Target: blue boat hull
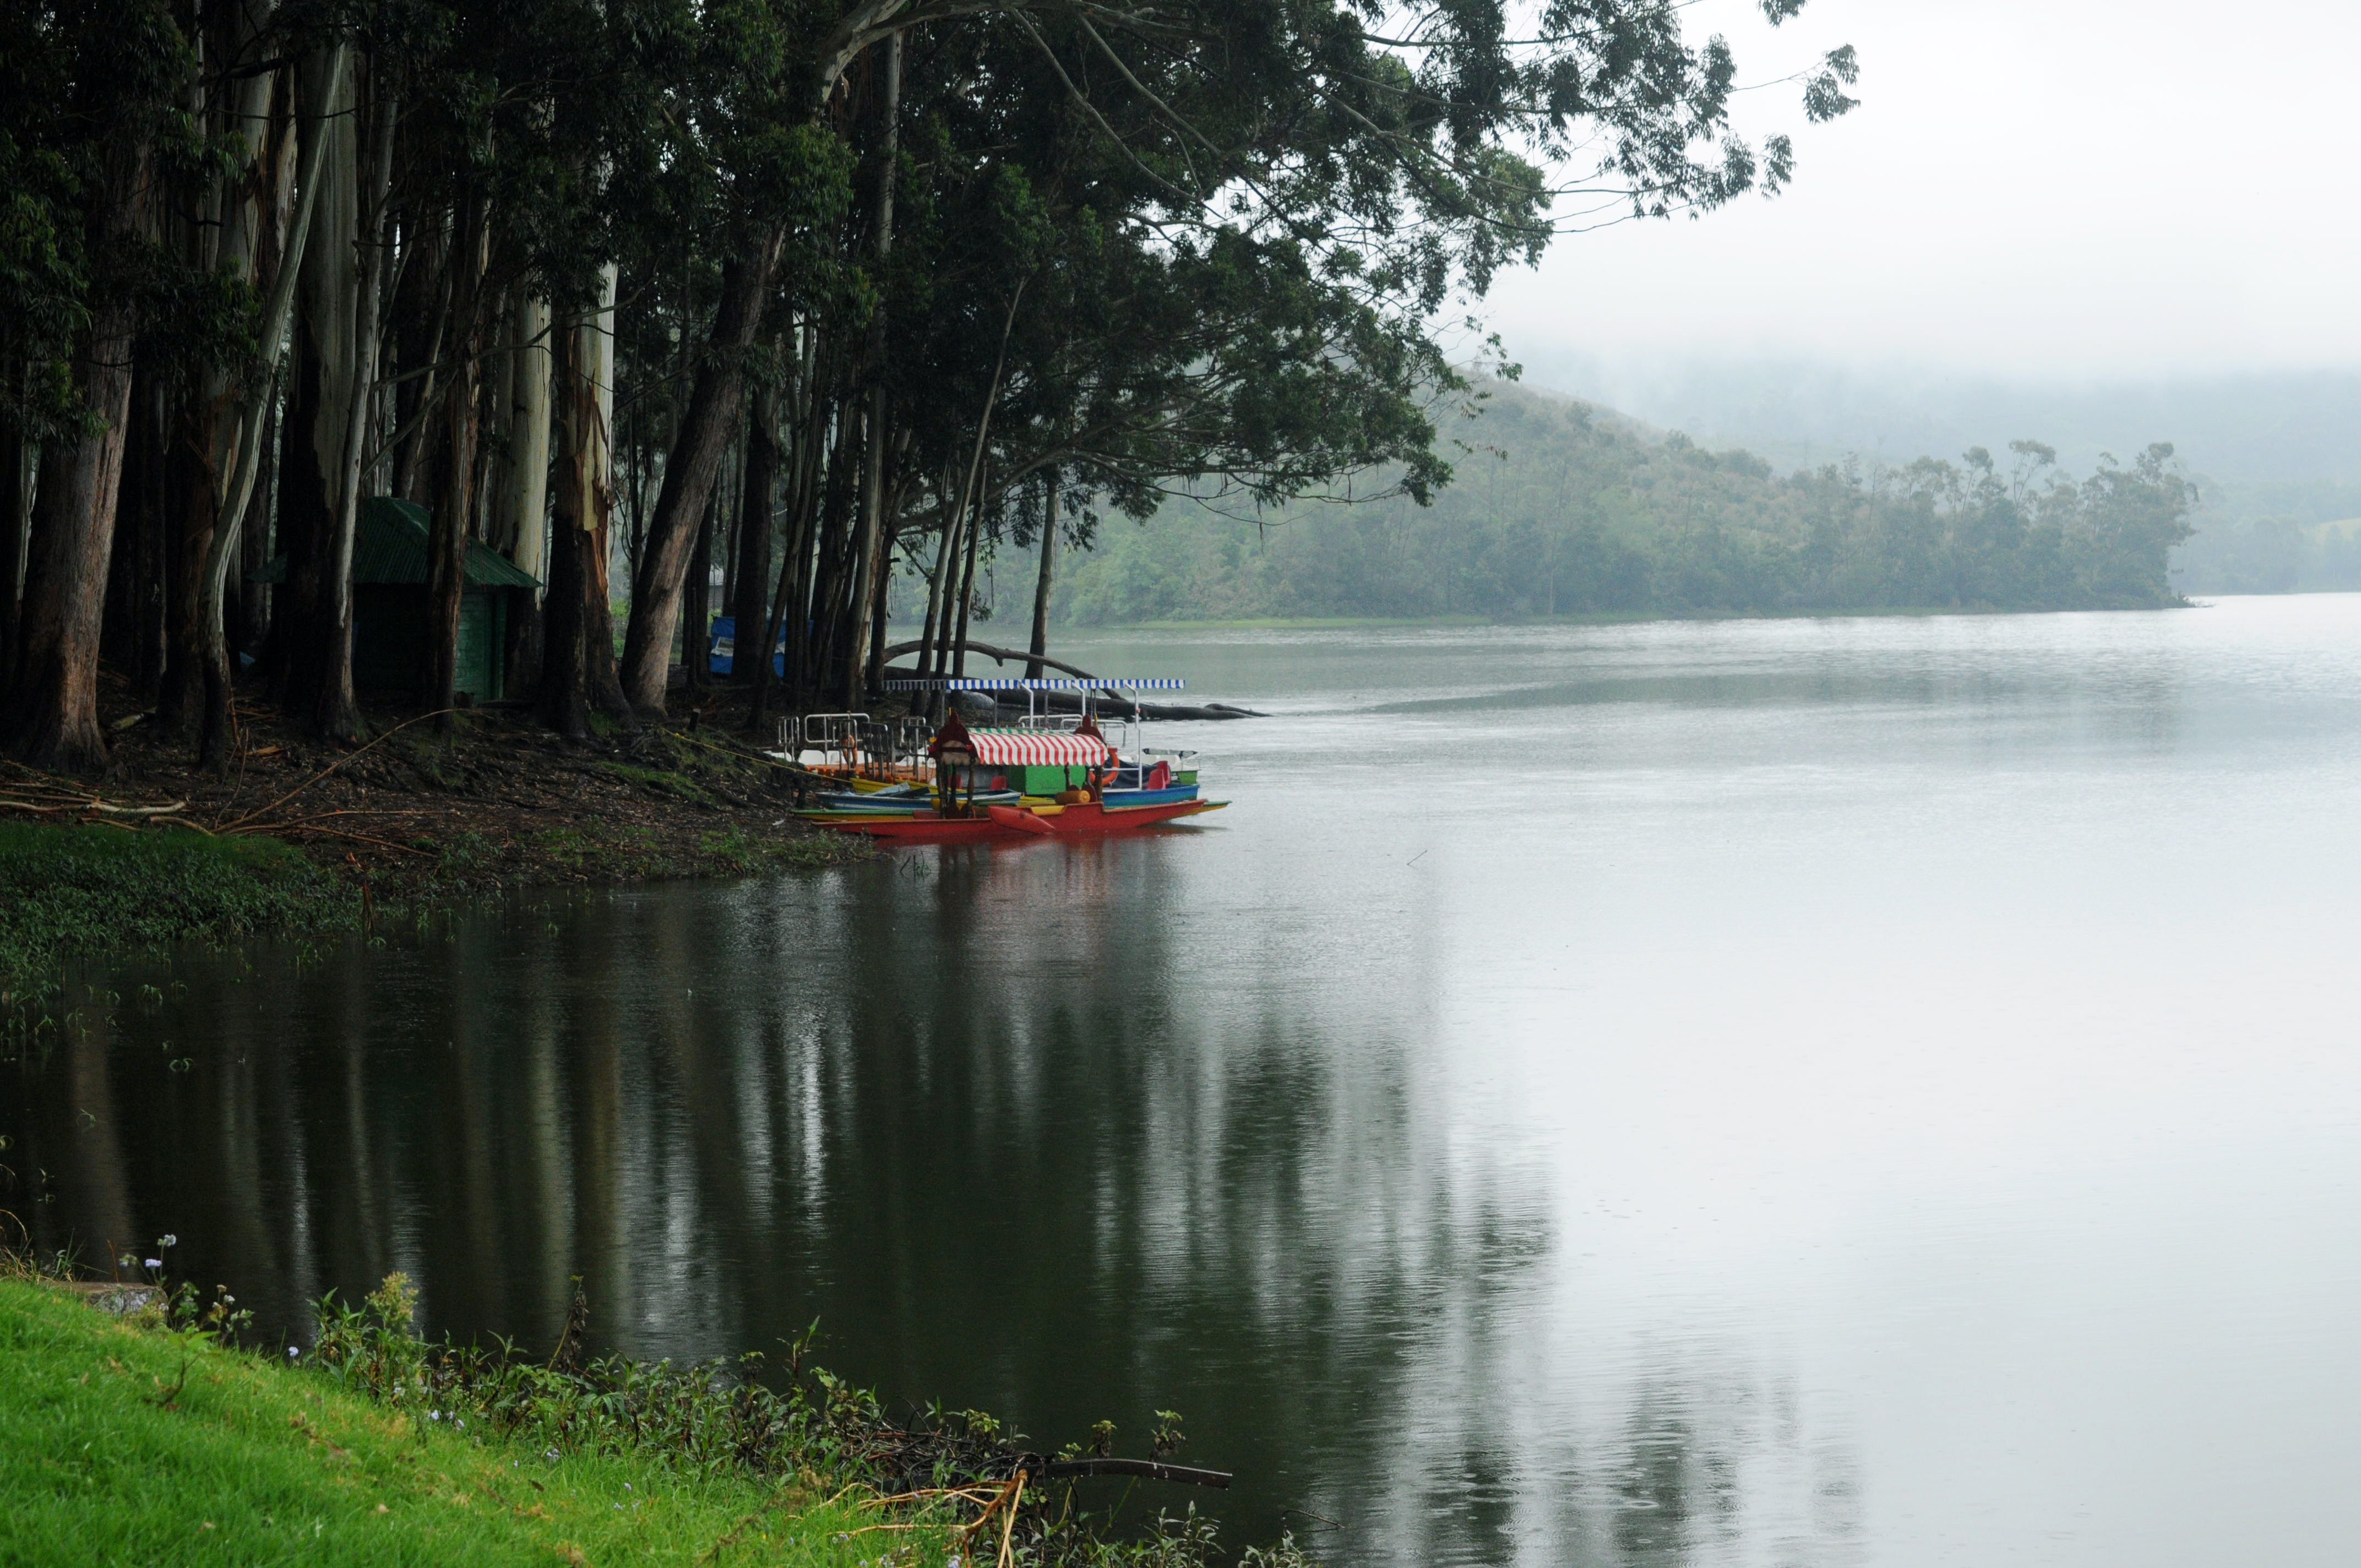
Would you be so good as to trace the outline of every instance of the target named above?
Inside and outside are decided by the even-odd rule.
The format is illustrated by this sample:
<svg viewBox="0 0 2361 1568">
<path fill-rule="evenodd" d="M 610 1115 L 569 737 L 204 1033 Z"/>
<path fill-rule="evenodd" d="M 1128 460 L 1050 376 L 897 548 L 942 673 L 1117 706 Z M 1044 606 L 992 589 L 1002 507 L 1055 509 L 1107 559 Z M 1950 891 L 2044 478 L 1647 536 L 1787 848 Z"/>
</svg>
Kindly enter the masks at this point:
<svg viewBox="0 0 2361 1568">
<path fill-rule="evenodd" d="M 1104 806 L 1112 810 L 1148 806 L 1157 806 L 1192 801 L 1198 798 L 1199 792 L 1197 784 L 1170 786 L 1162 789 L 1107 790 L 1102 797 Z"/>
</svg>

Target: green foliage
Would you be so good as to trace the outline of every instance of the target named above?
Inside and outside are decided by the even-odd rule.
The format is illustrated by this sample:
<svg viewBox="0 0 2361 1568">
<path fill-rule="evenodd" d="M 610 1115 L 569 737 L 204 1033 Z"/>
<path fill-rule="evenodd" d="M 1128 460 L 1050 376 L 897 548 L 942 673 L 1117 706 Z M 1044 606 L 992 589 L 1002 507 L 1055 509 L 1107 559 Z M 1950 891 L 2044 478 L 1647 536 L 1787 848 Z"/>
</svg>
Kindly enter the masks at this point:
<svg viewBox="0 0 2361 1568">
<path fill-rule="evenodd" d="M 168 1334 L 110 1320 L 58 1288 L 20 1278 L 0 1281 L 0 1505 L 8 1519 L 6 1560 L 34 1568 L 98 1561 L 203 1565 L 281 1561 L 370 1568 L 391 1565 L 748 1561 L 835 1568 L 878 1562 L 875 1514 L 800 1486 L 724 1473 L 690 1477 L 648 1445 L 607 1453 L 559 1453 L 429 1415 L 411 1401 L 391 1409 L 319 1375 L 205 1340 L 185 1347 Z M 915 1539 L 939 1563 L 939 1534 L 921 1531 Z"/>
<path fill-rule="evenodd" d="M 621 782 L 650 793 L 695 804 L 710 804 L 713 798 L 708 792 L 683 773 L 670 770 L 649 768 L 619 762 L 607 762 L 598 765 L 606 772 Z"/>
<path fill-rule="evenodd" d="M 482 1442 L 516 1443 L 554 1464 L 576 1455 L 657 1456 L 677 1475 L 702 1483 L 751 1478 L 836 1493 L 853 1488 L 878 1497 L 936 1497 L 917 1520 L 951 1523 L 954 1495 L 969 1508 L 1002 1491 L 1028 1455 L 1024 1436 L 984 1412 L 930 1408 L 920 1420 L 889 1418 L 876 1397 L 803 1361 L 811 1335 L 795 1341 L 776 1367 L 759 1354 L 683 1367 L 585 1354 L 588 1315 L 578 1292 L 557 1348 L 544 1359 L 526 1355 L 504 1340 L 490 1349 L 422 1340 L 414 1327 L 415 1294 L 405 1276 L 392 1275 L 357 1308 L 329 1299 L 320 1305 L 310 1362 L 343 1386 L 420 1423 L 478 1432 Z M 1109 1540 L 1100 1521 L 1077 1512 L 1070 1483 L 1030 1487 L 1017 1503 L 1012 1544 L 1016 1563 L 1080 1568 L 1204 1568 L 1218 1553 L 1214 1529 L 1191 1513 L 1156 1520 L 1144 1539 Z M 1178 1415 L 1159 1411 L 1159 1454 L 1179 1449 Z M 1257 1561 L 1279 1566 L 1309 1563 L 1289 1541 Z"/>
<path fill-rule="evenodd" d="M 2308 521 L 2286 515 L 2243 517 L 2224 515 L 2209 494 L 2207 508 L 2197 516 L 2195 532 L 2176 555 L 2175 581 L 2184 593 L 2257 594 L 2361 589 L 2361 531 L 2351 520 L 2352 511 L 2361 510 L 2361 498 L 2330 493 L 2321 510 L 2334 514 L 2330 521 Z"/>
<path fill-rule="evenodd" d="M 1660 438 L 1589 408 L 1506 388 L 1462 432 L 1461 479 L 1427 512 L 1396 500 L 1358 508 L 1293 508 L 1249 520 L 1176 503 L 1150 529 L 1116 531 L 1068 574 L 1058 603 L 1061 619 L 1086 624 L 1199 619 L 1489 617 L 1954 609 L 2137 608 L 2179 602 L 2166 576 L 2169 553 L 2186 535 L 2193 493 L 2161 444 L 2077 482 L 2054 473 L 2054 455 L 2036 442 L 2015 443 L 2006 472 L 1980 448 L 1955 464 L 1925 458 L 1891 471 L 1833 466 L 1782 477 L 1744 451 L 1710 453 L 1680 435 Z"/>
<path fill-rule="evenodd" d="M 154 828 L 135 832 L 104 826 L 61 828 L 0 822 L 0 1003 L 28 1004 L 54 984 L 62 958 L 76 951 L 115 951 L 188 939 L 230 939 L 259 933 L 302 933 L 349 928 L 358 918 L 357 895 L 286 845 L 267 839 L 218 839 L 190 830 Z"/>
</svg>

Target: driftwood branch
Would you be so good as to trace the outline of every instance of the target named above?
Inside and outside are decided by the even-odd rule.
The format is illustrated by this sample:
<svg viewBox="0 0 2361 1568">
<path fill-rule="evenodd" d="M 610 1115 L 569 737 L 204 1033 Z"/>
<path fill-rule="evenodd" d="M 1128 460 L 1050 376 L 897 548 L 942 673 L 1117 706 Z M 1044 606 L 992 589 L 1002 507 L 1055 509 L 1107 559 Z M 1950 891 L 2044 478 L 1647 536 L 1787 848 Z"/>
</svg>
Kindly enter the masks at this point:
<svg viewBox="0 0 2361 1568">
<path fill-rule="evenodd" d="M 1170 1464 L 1161 1461 L 1108 1457 L 1040 1462 L 1037 1474 L 1046 1480 L 1094 1476 L 1128 1476 L 1203 1486 L 1226 1490 L 1233 1481 L 1233 1474 Z"/>
<path fill-rule="evenodd" d="M 1034 658 L 1029 652 L 1011 651 L 972 640 L 950 639 L 945 651 L 959 650 L 980 653 L 1002 663 L 1027 663 Z M 1040 663 L 1082 680 L 1097 680 L 1091 673 L 1073 665 L 1044 655 Z M 883 653 L 885 661 L 920 651 L 925 644 L 919 641 L 908 641 L 889 646 Z"/>
<path fill-rule="evenodd" d="M 263 830 L 247 826 L 285 803 L 397 733 L 414 725 L 456 710 L 445 709 L 419 715 L 390 729 L 363 745 L 316 772 L 269 804 L 221 827 L 223 832 Z"/>
</svg>

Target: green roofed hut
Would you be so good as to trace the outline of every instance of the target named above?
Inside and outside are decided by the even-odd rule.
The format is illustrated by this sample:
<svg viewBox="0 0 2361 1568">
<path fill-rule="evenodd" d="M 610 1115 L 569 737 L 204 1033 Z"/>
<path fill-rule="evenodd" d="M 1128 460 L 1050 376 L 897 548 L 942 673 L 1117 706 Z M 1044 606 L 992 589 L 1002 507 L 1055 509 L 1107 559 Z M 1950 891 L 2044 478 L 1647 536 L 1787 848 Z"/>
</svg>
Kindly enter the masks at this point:
<svg viewBox="0 0 2361 1568">
<path fill-rule="evenodd" d="M 393 498 L 378 496 L 363 503 L 354 542 L 354 679 L 360 688 L 408 692 L 417 689 L 424 664 L 428 619 L 429 511 L 423 506 Z M 455 688 L 476 702 L 496 700 L 506 696 L 508 630 L 518 608 L 517 596 L 536 592 L 541 583 L 479 540 L 470 540 L 465 566 Z M 284 581 L 289 565 L 282 554 L 252 577 L 268 584 Z"/>
</svg>

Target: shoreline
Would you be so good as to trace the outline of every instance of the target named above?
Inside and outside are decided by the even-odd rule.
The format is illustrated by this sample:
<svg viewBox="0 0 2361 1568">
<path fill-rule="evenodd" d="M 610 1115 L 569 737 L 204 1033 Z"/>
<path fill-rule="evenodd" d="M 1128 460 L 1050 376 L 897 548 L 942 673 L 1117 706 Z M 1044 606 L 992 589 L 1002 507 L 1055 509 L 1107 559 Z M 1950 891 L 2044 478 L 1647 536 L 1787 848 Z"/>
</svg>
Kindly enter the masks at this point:
<svg viewBox="0 0 2361 1568">
<path fill-rule="evenodd" d="M 1849 609 L 1803 609 L 1762 610 L 1602 611 L 1510 619 L 1469 615 L 1405 618 L 1367 617 L 1173 620 L 1057 625 L 1053 630 L 1069 632 L 1104 633 L 1204 630 L 1332 630 L 1489 627 L 1519 629 L 1625 625 L 1668 622 L 1971 617 L 2094 613 L 2205 608 L 2202 598 L 2184 596 L 2179 603 L 2163 605 L 2048 607 L 1908 606 Z"/>
<path fill-rule="evenodd" d="M 241 700 L 237 750 L 225 775 L 199 770 L 191 743 L 166 731 L 111 681 L 103 715 L 115 740 L 108 767 L 94 780 L 54 774 L 0 761 L 0 1014 L 18 1031 L 56 991 L 65 963 L 77 956 L 150 949 L 179 941 L 341 936 L 381 917 L 500 891 L 725 877 L 851 864 L 878 853 L 866 839 L 813 828 L 794 817 L 791 774 L 745 746 L 734 729 L 744 698 L 726 688 L 681 697 L 679 719 L 567 742 L 517 709 L 486 708 L 460 712 L 448 737 L 401 711 L 370 711 L 374 740 L 351 748 L 310 740 L 283 722 L 274 707 Z"/>
<path fill-rule="evenodd" d="M 398 1272 L 357 1303 L 319 1300 L 308 1343 L 256 1343 L 230 1288 L 168 1282 L 155 1259 L 137 1280 L 82 1278 L 68 1265 L 0 1248 L 0 1478 L 17 1562 L 227 1560 L 298 1555 L 309 1563 L 789 1562 L 824 1568 L 996 1560 L 1006 1568 L 1207 1568 L 1218 1559 L 1257 1568 L 1317 1568 L 1290 1538 L 1234 1556 L 1184 1498 L 1172 1498 L 1152 1522 L 1122 1523 L 1128 1489 L 1082 1477 L 1211 1474 L 1104 1456 L 1114 1429 L 1049 1457 L 1031 1452 L 1023 1434 L 983 1413 L 939 1409 L 893 1419 L 875 1397 L 804 1362 L 808 1336 L 770 1361 L 758 1354 L 690 1366 L 587 1354 L 588 1318 L 581 1296 L 549 1354 L 423 1339 L 414 1328 L 415 1288 Z"/>
</svg>

